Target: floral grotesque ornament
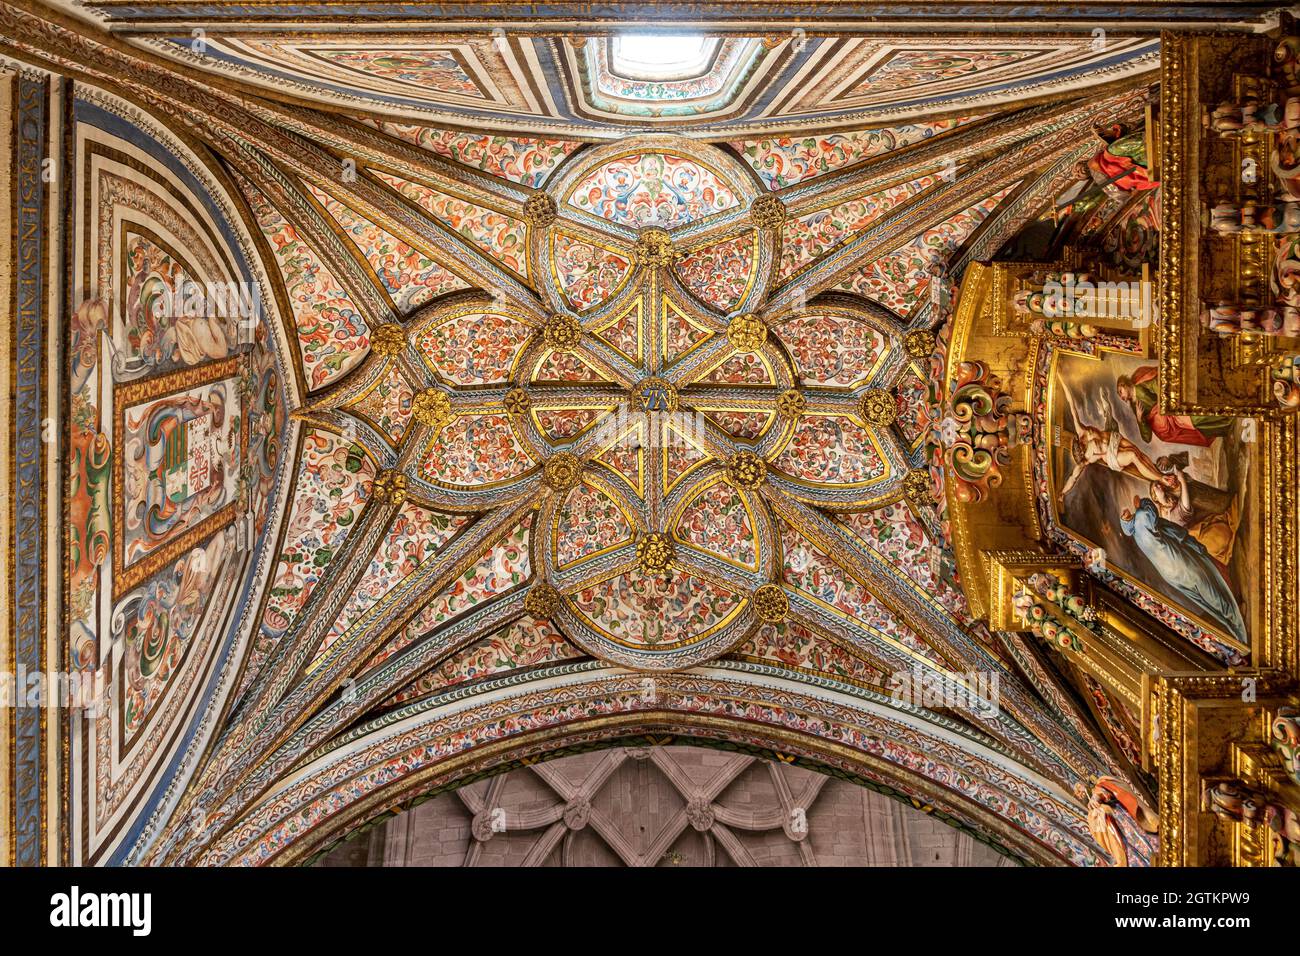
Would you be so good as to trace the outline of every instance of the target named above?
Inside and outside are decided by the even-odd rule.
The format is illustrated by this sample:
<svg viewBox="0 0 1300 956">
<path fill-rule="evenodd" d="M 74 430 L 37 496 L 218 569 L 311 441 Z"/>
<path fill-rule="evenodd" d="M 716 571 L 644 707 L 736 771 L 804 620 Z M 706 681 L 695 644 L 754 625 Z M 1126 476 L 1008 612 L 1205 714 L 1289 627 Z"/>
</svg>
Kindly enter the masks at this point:
<svg viewBox="0 0 1300 956">
<path fill-rule="evenodd" d="M 524 604 L 524 609 L 527 614 L 539 620 L 547 620 L 553 616 L 559 605 L 561 597 L 557 589 L 544 581 L 537 581 L 530 588 L 525 597 Z"/>
<path fill-rule="evenodd" d="M 921 468 L 909 471 L 903 480 L 903 493 L 908 502 L 915 507 L 934 504 L 932 479 L 928 469 Z"/>
<path fill-rule="evenodd" d="M 407 480 L 404 474 L 395 470 L 387 469 L 379 472 L 373 480 L 372 489 L 372 497 L 377 502 L 399 505 L 404 502 L 406 495 Z"/>
<path fill-rule="evenodd" d="M 660 533 L 651 533 L 644 536 L 637 544 L 637 554 L 640 567 L 645 574 L 657 574 L 667 571 L 670 567 L 674 558 L 675 551 L 672 541 L 667 535 Z"/>
<path fill-rule="evenodd" d="M 911 358 L 917 360 L 926 360 L 933 354 L 936 343 L 936 338 L 933 332 L 926 330 L 915 330 L 906 334 L 903 341 L 905 353 Z"/>
<path fill-rule="evenodd" d="M 647 227 L 639 233 L 636 249 L 636 256 L 639 263 L 648 267 L 658 267 L 670 265 L 678 255 L 673 248 L 671 236 L 665 229 L 658 227 Z"/>
<path fill-rule="evenodd" d="M 784 202 L 777 196 L 770 194 L 765 194 L 755 198 L 750 207 L 750 217 L 755 226 L 762 228 L 777 228 L 787 219 L 787 212 Z"/>
<path fill-rule="evenodd" d="M 778 396 L 776 406 L 778 414 L 789 419 L 797 419 L 803 414 L 807 406 L 807 401 L 804 395 L 797 389 L 790 389 L 783 392 Z"/>
<path fill-rule="evenodd" d="M 515 416 L 525 415 L 531 407 L 531 400 L 526 390 L 520 387 L 516 387 L 509 390 L 504 397 L 503 405 L 508 414 Z"/>
<path fill-rule="evenodd" d="M 544 193 L 536 193 L 525 201 L 523 209 L 523 217 L 529 225 L 538 228 L 546 228 L 558 218 L 556 203 L 552 197 Z"/>
<path fill-rule="evenodd" d="M 950 440 L 946 440 L 945 461 L 953 472 L 955 496 L 962 501 L 979 501 L 1003 481 L 1002 471 L 1011 463 L 1010 450 L 1019 432 L 1023 415 L 1011 412 L 1011 398 L 1003 389 L 1000 381 L 982 361 L 966 361 L 959 364 L 955 373 L 952 393 L 948 403 L 949 414 L 956 426 Z"/>
<path fill-rule="evenodd" d="M 406 348 L 406 333 L 401 326 L 390 322 L 376 325 L 371 331 L 371 349 L 377 355 L 390 358 L 398 355 Z"/>
<path fill-rule="evenodd" d="M 412 402 L 412 416 L 421 424 L 430 428 L 439 428 L 451 419 L 452 411 L 451 401 L 447 393 L 436 387 L 430 387 L 416 394 Z"/>
<path fill-rule="evenodd" d="M 752 452 L 742 450 L 731 456 L 726 465 L 726 472 L 728 480 L 737 487 L 753 489 L 758 487 L 764 482 L 766 475 L 766 463 L 762 458 Z"/>
<path fill-rule="evenodd" d="M 580 481 L 582 466 L 581 460 L 570 452 L 560 452 L 547 459 L 543 467 L 543 481 L 550 488 L 557 491 L 565 491 L 575 486 Z"/>
<path fill-rule="evenodd" d="M 742 313 L 731 320 L 727 332 L 730 344 L 740 352 L 755 352 L 762 348 L 767 338 L 767 328 L 760 317 L 752 313 Z"/>
<path fill-rule="evenodd" d="M 582 335 L 582 326 L 574 317 L 561 313 L 555 313 L 548 319 L 543 332 L 545 344 L 550 348 L 557 351 L 569 351 L 574 349 L 579 345 Z"/>
<path fill-rule="evenodd" d="M 755 590 L 753 597 L 753 604 L 756 615 L 762 621 L 766 623 L 778 623 L 786 617 L 789 607 L 788 597 L 782 587 L 774 583 L 767 583 Z"/>
<path fill-rule="evenodd" d="M 886 427 L 894 423 L 897 417 L 897 402 L 891 393 L 884 389 L 874 388 L 866 390 L 861 399 L 860 406 L 863 418 L 869 424 L 879 427 Z"/>
</svg>

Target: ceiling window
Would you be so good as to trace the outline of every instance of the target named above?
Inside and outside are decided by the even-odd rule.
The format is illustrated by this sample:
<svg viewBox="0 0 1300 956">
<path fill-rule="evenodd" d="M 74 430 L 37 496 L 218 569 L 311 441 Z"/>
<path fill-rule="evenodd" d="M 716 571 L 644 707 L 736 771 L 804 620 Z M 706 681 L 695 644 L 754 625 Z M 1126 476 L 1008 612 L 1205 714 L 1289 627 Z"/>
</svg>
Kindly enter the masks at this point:
<svg viewBox="0 0 1300 956">
<path fill-rule="evenodd" d="M 719 38 L 696 35 L 645 34 L 628 34 L 614 38 L 612 46 L 612 71 L 626 78 L 647 81 L 663 81 L 699 76 L 708 69 L 718 45 Z"/>
</svg>

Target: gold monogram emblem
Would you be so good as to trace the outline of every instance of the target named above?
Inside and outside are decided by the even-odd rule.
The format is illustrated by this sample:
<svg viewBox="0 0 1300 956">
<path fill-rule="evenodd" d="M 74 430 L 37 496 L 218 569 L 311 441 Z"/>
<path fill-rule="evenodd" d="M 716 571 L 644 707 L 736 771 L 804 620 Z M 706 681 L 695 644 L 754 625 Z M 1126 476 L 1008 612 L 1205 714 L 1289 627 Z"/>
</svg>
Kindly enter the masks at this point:
<svg viewBox="0 0 1300 956">
<path fill-rule="evenodd" d="M 669 382 L 660 378 L 646 378 L 635 387 L 634 395 L 643 412 L 671 412 L 676 410 L 678 402 L 676 388 Z"/>
</svg>

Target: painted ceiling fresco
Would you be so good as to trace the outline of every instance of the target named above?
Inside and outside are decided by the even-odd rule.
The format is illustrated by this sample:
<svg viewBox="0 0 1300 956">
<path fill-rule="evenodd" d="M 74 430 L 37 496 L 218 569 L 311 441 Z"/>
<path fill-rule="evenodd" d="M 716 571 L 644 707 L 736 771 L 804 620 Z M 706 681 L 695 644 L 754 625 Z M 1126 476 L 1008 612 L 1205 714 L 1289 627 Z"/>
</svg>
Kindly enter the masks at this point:
<svg viewBox="0 0 1300 956">
<path fill-rule="evenodd" d="M 74 740 L 74 850 L 85 862 L 104 862 L 127 841 L 133 820 L 167 776 L 167 764 L 182 748 L 176 732 L 193 721 L 208 693 L 222 699 L 233 692 L 233 663 L 239 652 L 238 621 L 247 600 L 245 581 L 265 574 L 254 543 L 276 526 L 288 469 L 284 448 L 288 398 L 281 335 L 259 303 L 271 288 L 228 193 L 187 148 L 146 115 L 104 91 L 83 86 L 75 103 L 76 176 L 90 198 L 79 214 L 74 262 L 84 300 L 74 316 L 71 374 L 73 559 L 70 584 L 71 654 L 81 668 L 116 660 L 107 714 Z M 174 303 L 212 290 L 252 291 L 240 309 L 179 311 Z"/>
<path fill-rule="evenodd" d="M 1085 822 L 1055 803 L 1091 773 L 1121 773 L 1119 763 L 1076 713 L 1051 711 L 971 615 L 947 552 L 941 472 L 926 459 L 935 362 L 946 345 L 930 331 L 951 312 L 949 270 L 979 249 L 994 250 L 1023 225 L 1034 196 L 1080 156 L 1079 125 L 1139 107 L 1142 94 L 815 136 L 703 142 L 667 133 L 641 134 L 603 144 L 453 131 L 384 120 L 335 125 L 364 146 L 352 175 L 281 181 L 270 164 L 240 182 L 282 278 L 305 397 L 295 413 L 299 487 L 223 754 L 206 771 L 215 786 L 230 780 L 232 804 L 212 810 L 212 838 L 165 837 L 152 858 L 242 864 L 277 858 L 290 821 L 364 806 L 393 753 L 413 762 L 401 774 L 440 763 L 461 738 L 483 744 L 509 726 L 546 726 L 572 708 L 607 718 L 646 706 L 705 715 L 736 694 L 781 720 L 808 721 L 812 709 L 852 738 L 893 676 L 913 669 L 955 687 L 970 669 L 997 671 L 1005 709 L 986 720 L 868 731 L 891 739 L 889 760 L 982 778 L 992 764 L 1012 773 L 1028 839 L 1075 863 L 1097 859 Z M 276 783 L 283 760 L 305 760 L 311 768 Z M 982 833 L 977 817 L 952 804 L 942 812 Z M 319 786 L 347 779 L 347 796 L 322 797 Z M 487 703 L 510 723 L 480 722 Z M 345 713 L 355 729 L 331 740 Z M 237 804 L 243 824 L 223 827 Z M 1036 854 L 998 842 L 1012 857 Z"/>
<path fill-rule="evenodd" d="M 806 508 L 845 511 L 894 499 L 915 457 L 897 419 L 892 386 L 915 368 L 902 343 L 909 319 L 865 298 L 824 296 L 802 284 L 843 256 L 838 272 L 859 272 L 852 246 L 910 203 L 941 199 L 942 177 L 905 172 L 900 187 L 827 180 L 834 205 L 812 188 L 793 207 L 765 188 L 753 167 L 797 173 L 781 150 L 751 150 L 748 162 L 725 150 L 661 134 L 577 151 L 506 139 L 485 150 L 482 137 L 438 137 L 440 150 L 493 169 L 538 169 L 537 191 L 520 206 L 496 198 L 481 205 L 454 198 L 462 183 L 427 176 L 420 183 L 377 169 L 364 171 L 535 290 L 539 300 L 518 302 L 482 289 L 444 295 L 403 322 L 356 328 L 357 311 L 341 299 L 293 290 L 296 276 L 314 276 L 317 289 L 338 285 L 281 218 L 261 218 L 291 290 L 306 380 L 324 389 L 297 414 L 313 428 L 306 451 L 359 458 L 333 501 L 347 502 L 382 469 L 401 472 L 407 495 L 427 507 L 394 527 L 364 583 L 371 603 L 385 595 L 485 508 L 530 515 L 527 542 L 533 573 L 558 604 L 552 620 L 569 642 L 598 658 L 651 670 L 682 669 L 734 648 L 764 620 L 779 621 L 786 597 L 779 586 L 783 551 Z M 974 210 L 950 198 L 953 234 L 965 238 L 1015 186 L 994 189 Z M 900 281 L 923 286 L 929 260 L 901 236 Z M 367 262 L 397 241 L 354 226 L 346 230 Z M 797 301 L 776 320 L 760 317 L 769 296 L 786 289 Z M 807 170 L 840 144 L 803 143 L 799 163 Z M 345 613 L 313 659 L 347 636 L 358 615 Z M 265 631 L 273 638 L 293 623 L 279 603 Z M 433 527 L 444 529 L 430 550 L 419 543 Z M 326 198 L 337 222 L 344 205 Z"/>
</svg>

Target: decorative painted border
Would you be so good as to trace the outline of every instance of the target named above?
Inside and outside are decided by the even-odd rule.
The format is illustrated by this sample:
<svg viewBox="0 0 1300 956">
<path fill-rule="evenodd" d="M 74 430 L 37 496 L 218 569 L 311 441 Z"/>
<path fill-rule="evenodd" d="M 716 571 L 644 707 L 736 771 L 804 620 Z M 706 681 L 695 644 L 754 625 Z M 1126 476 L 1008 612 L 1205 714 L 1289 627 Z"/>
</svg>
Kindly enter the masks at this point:
<svg viewBox="0 0 1300 956">
<path fill-rule="evenodd" d="M 1248 28 L 1265 29 L 1274 24 L 1275 3 L 1241 0 L 1231 16 L 1226 16 L 1222 3 L 1175 4 L 1156 0 L 1096 0 L 1076 2 L 1044 1 L 1028 4 L 1007 0 L 987 0 L 978 4 L 948 0 L 883 0 L 841 3 L 824 0 L 755 0 L 741 4 L 711 0 L 672 0 L 662 3 L 610 3 L 594 11 L 591 4 L 562 0 L 540 6 L 527 0 L 452 3 L 430 0 L 399 3 L 350 0 L 310 3 L 246 2 L 231 0 L 194 4 L 171 0 L 132 2 L 98 0 L 57 0 L 96 15 L 120 28 L 177 19 L 177 14 L 222 21 L 273 22 L 314 20 L 355 26 L 357 20 L 413 21 L 416 29 L 425 21 L 453 19 L 489 23 L 516 20 L 524 12 L 539 25 L 561 21 L 622 26 L 640 14 L 649 22 L 723 21 L 772 25 L 817 22 L 819 29 L 840 30 L 859 28 L 872 22 L 905 20 L 1015 23 L 1038 17 L 1050 17 L 1055 21 L 1128 20 L 1197 25 L 1242 23 Z"/>
<path fill-rule="evenodd" d="M 126 863 L 187 781 L 186 768 L 192 766 L 230 705 L 229 694 L 256 618 L 252 612 L 263 589 L 279 520 L 289 488 L 288 473 L 296 446 L 292 421 L 281 443 L 282 454 L 268 497 L 268 522 L 249 557 L 245 557 L 232 607 L 221 611 L 228 623 L 217 638 L 211 664 L 180 714 L 164 747 L 174 751 L 166 763 L 158 764 L 130 814 L 118 828 L 109 845 L 99 848 L 95 862 L 113 864 Z M 286 364 L 287 342 L 277 315 L 278 303 L 268 292 L 270 285 L 264 265 L 255 250 L 252 231 L 240 211 L 231 185 L 197 160 L 193 142 L 106 90 L 78 83 L 72 119 L 129 141 L 149 153 L 183 183 L 211 216 L 221 238 L 234 255 L 240 277 L 259 285 L 275 372 L 284 392 L 279 399 L 284 404 L 295 400 L 295 378 Z M 221 361 L 231 364 L 237 376 L 243 365 L 243 352 Z M 71 844 L 68 851 L 74 862 L 87 862 L 83 832 L 80 860 Z"/>
<path fill-rule="evenodd" d="M 582 88 L 584 75 L 578 64 L 569 62 L 561 39 L 520 35 L 511 41 L 511 56 L 522 71 L 515 81 L 533 83 L 545 92 L 546 104 L 533 109 L 494 110 L 491 114 L 425 99 L 332 86 L 308 77 L 285 72 L 217 49 L 225 26 L 219 21 L 210 25 L 211 45 L 201 54 L 192 49 L 191 21 L 185 20 L 185 31 L 150 30 L 136 41 L 172 62 L 274 92 L 277 97 L 308 106 L 333 105 L 354 111 L 406 118 L 439 126 L 480 130 L 488 128 L 518 135 L 534 134 L 617 139 L 645 125 L 644 117 L 609 118 L 587 115 Z M 1132 44 L 1126 49 L 1099 52 L 1086 62 L 1050 66 L 1045 74 L 937 92 L 914 100 L 862 107 L 818 108 L 802 113 L 776 112 L 776 105 L 785 102 L 797 71 L 839 44 L 824 37 L 819 26 L 814 37 L 806 30 L 802 48 L 790 56 L 766 57 L 761 65 L 775 70 L 764 84 L 756 86 L 740 114 L 730 118 L 670 119 L 676 130 L 700 137 L 732 139 L 858 128 L 933 117 L 936 110 L 950 116 L 1028 105 L 1100 85 L 1133 83 L 1159 68 L 1159 42 L 1123 31 Z M 310 36 L 312 31 L 299 25 L 296 31 L 284 30 L 286 36 Z M 755 33 L 771 36 L 770 26 Z M 777 40 L 789 40 L 788 35 L 776 34 Z M 952 38 L 967 35 L 953 30 Z"/>
</svg>

